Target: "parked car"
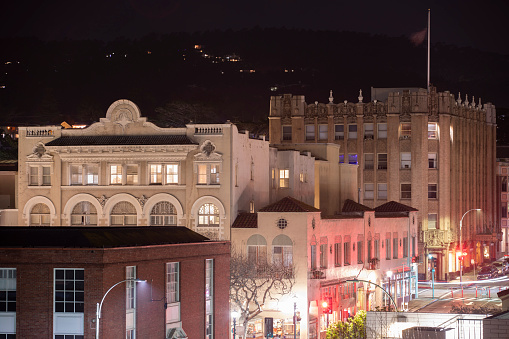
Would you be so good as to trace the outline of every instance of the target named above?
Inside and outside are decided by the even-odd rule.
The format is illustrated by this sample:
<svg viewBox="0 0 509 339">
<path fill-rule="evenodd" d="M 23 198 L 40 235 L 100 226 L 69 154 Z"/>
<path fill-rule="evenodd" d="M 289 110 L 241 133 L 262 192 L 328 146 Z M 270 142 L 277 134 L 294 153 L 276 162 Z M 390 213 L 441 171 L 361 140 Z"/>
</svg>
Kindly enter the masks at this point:
<svg viewBox="0 0 509 339">
<path fill-rule="evenodd" d="M 487 266 L 482 267 L 477 276 L 478 281 L 479 280 L 483 280 L 495 278 L 499 276 L 498 271 L 498 270 L 495 266 L 491 265 Z"/>
<path fill-rule="evenodd" d="M 503 261 L 496 261 L 491 264 L 494 266 L 498 269 L 498 274 L 501 275 L 505 275 L 509 273 L 509 265 L 507 262 Z"/>
</svg>

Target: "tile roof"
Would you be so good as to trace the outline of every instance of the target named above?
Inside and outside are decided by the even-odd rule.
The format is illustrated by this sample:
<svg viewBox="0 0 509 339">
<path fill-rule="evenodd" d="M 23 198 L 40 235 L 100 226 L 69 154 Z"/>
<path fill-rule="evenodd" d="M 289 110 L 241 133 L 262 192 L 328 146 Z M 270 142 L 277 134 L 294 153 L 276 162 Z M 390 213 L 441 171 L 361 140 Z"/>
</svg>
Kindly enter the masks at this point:
<svg viewBox="0 0 509 339">
<path fill-rule="evenodd" d="M 373 209 L 349 199 L 347 199 L 344 204 L 342 210 L 343 213 L 362 212 L 369 211 L 373 211 Z"/>
<path fill-rule="evenodd" d="M 398 202 L 394 201 L 390 201 L 386 203 L 379 206 L 375 208 L 375 212 L 377 213 L 381 212 L 384 213 L 405 212 L 418 211 L 418 210 L 410 206 L 402 204 Z"/>
<path fill-rule="evenodd" d="M 33 247 L 38 248 L 42 247 L 91 248 L 104 248 L 127 247 L 159 245 L 191 243 L 201 243 L 210 240 L 186 227 L 168 226 L 160 227 L 156 226 L 144 227 L 57 227 L 52 227 L 0 227 L 0 247 Z"/>
<path fill-rule="evenodd" d="M 320 210 L 299 200 L 293 198 L 289 196 L 282 199 L 259 210 L 261 212 L 320 212 Z"/>
<path fill-rule="evenodd" d="M 232 228 L 257 228 L 257 213 L 240 213 L 237 217 L 232 225 Z"/>
<path fill-rule="evenodd" d="M 85 146 L 108 145 L 189 145 L 196 144 L 185 135 L 100 135 L 98 136 L 63 136 L 47 143 L 46 146 Z"/>
</svg>

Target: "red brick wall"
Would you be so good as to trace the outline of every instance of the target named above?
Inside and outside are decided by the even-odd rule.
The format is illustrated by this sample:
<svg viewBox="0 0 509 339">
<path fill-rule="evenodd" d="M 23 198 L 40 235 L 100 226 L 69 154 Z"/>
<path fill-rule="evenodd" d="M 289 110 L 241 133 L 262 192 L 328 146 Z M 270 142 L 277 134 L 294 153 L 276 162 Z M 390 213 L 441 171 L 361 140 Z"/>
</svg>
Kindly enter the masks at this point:
<svg viewBox="0 0 509 339">
<path fill-rule="evenodd" d="M 137 283 L 137 334 L 139 338 L 165 338 L 165 311 L 164 307 L 165 285 L 165 263 L 176 261 L 180 262 L 181 313 L 182 325 L 190 339 L 203 339 L 205 319 L 204 289 L 205 277 L 205 259 L 214 258 L 214 280 L 215 286 L 214 315 L 215 338 L 227 338 L 229 328 L 228 321 L 229 309 L 228 305 L 230 242 L 213 242 L 209 243 L 171 245 L 108 249 L 0 249 L 0 267 L 10 267 L 17 268 L 17 333 L 20 338 L 51 338 L 53 331 L 53 268 L 85 268 L 85 339 L 95 339 L 95 327 L 96 303 L 100 301 L 104 293 L 114 284 L 125 279 L 125 266 L 137 266 L 137 278 L 148 279 L 148 283 Z M 125 338 L 125 284 L 120 284 L 109 292 L 103 304 L 100 326 L 102 338 Z"/>
</svg>

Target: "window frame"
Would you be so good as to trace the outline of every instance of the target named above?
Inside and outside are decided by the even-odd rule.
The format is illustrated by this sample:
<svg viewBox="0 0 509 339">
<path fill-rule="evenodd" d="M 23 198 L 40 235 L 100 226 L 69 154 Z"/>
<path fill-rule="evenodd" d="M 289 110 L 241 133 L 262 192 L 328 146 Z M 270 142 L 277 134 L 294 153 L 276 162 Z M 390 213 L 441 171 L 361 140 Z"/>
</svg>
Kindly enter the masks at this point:
<svg viewBox="0 0 509 339">
<path fill-rule="evenodd" d="M 292 139 L 292 126 L 290 125 L 283 125 L 282 128 L 282 140 L 285 141 L 291 141 Z"/>
<path fill-rule="evenodd" d="M 388 157 L 387 153 L 377 153 L 377 169 L 380 170 L 387 170 L 388 164 Z M 382 157 L 385 156 L 385 160 L 380 158 L 384 158 Z M 384 165 L 385 163 L 385 167 Z"/>
<path fill-rule="evenodd" d="M 401 169 L 411 169 L 412 155 L 412 153 L 410 152 L 400 152 L 400 155 Z"/>
<path fill-rule="evenodd" d="M 428 229 L 438 229 L 438 214 L 436 213 L 428 213 Z M 432 216 L 434 216 L 434 218 L 429 218 Z M 430 227 L 430 225 L 432 225 L 435 227 Z M 432 220 L 433 219 L 435 220 Z"/>
<path fill-rule="evenodd" d="M 289 188 L 290 179 L 289 168 L 284 168 L 286 169 L 279 169 L 279 188 Z"/>
<path fill-rule="evenodd" d="M 382 200 L 387 200 L 388 196 L 388 184 L 386 183 L 377 183 L 377 199 Z M 385 185 L 385 190 L 381 190 L 381 185 Z M 383 196 L 379 193 L 384 192 L 385 192 L 385 196 Z"/>
<path fill-rule="evenodd" d="M 400 124 L 400 138 L 406 139 L 411 137 L 412 127 L 410 122 L 403 122 L 401 123 Z"/>
<path fill-rule="evenodd" d="M 364 169 L 367 170 L 373 170 L 374 168 L 375 162 L 375 158 L 374 153 L 365 153 L 364 156 Z"/>
<path fill-rule="evenodd" d="M 308 141 L 314 141 L 316 136 L 316 131 L 315 124 L 306 124 L 305 127 L 305 140 Z"/>
<path fill-rule="evenodd" d="M 438 154 L 436 153 L 428 153 L 428 169 L 437 169 L 438 167 Z"/>
<path fill-rule="evenodd" d="M 438 199 L 438 184 L 434 183 L 428 183 L 428 199 Z"/>
<path fill-rule="evenodd" d="M 374 200 L 374 183 L 364 183 L 364 199 L 369 200 Z"/>
<path fill-rule="evenodd" d="M 196 163 L 196 185 L 201 187 L 205 186 L 218 187 L 221 183 L 220 177 L 221 171 L 221 163 L 217 162 L 213 162 L 209 163 Z"/>
<path fill-rule="evenodd" d="M 410 199 L 412 198 L 411 189 L 411 183 L 401 183 L 400 186 L 400 199 Z"/>
<path fill-rule="evenodd" d="M 345 138 L 345 133 L 344 124 L 335 124 L 334 127 L 334 140 L 344 140 Z"/>
<path fill-rule="evenodd" d="M 438 123 L 434 122 L 428 122 L 428 139 L 433 140 L 439 139 L 438 138 Z"/>
<path fill-rule="evenodd" d="M 387 123 L 378 123 L 377 126 L 377 139 L 387 139 Z M 380 128 L 382 127 L 386 127 L 384 129 Z"/>
<path fill-rule="evenodd" d="M 358 128 L 357 124 L 348 124 L 348 139 L 357 139 L 358 137 Z"/>
<path fill-rule="evenodd" d="M 326 124 L 319 124 L 318 127 L 318 140 L 323 141 L 328 141 L 328 125 Z"/>
<path fill-rule="evenodd" d="M 364 123 L 364 139 L 374 139 L 374 123 Z"/>
<path fill-rule="evenodd" d="M 220 211 L 218 207 L 213 203 L 203 203 L 198 209 L 197 213 L 198 219 L 197 226 L 200 227 L 215 227 L 215 228 L 220 226 Z M 202 209 L 203 208 L 204 208 L 209 211 L 213 206 L 213 213 L 201 213 Z M 213 223 L 210 222 L 212 217 Z M 204 223 L 205 220 L 207 220 L 207 223 Z"/>
</svg>

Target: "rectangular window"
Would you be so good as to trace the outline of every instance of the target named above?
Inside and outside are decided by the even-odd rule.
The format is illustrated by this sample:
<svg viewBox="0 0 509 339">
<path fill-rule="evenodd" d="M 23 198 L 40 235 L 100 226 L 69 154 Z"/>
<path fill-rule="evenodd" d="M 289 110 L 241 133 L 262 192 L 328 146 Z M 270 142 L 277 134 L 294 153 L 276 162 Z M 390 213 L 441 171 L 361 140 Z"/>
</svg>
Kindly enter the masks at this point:
<svg viewBox="0 0 509 339">
<path fill-rule="evenodd" d="M 408 236 L 407 236 L 403 238 L 403 256 L 404 258 L 408 257 Z"/>
<path fill-rule="evenodd" d="M 428 184 L 428 199 L 437 199 L 438 195 L 437 194 L 437 184 Z"/>
<path fill-rule="evenodd" d="M 372 153 L 365 153 L 364 156 L 364 166 L 366 170 L 374 169 L 374 154 Z"/>
<path fill-rule="evenodd" d="M 428 168 L 431 169 L 436 169 L 437 167 L 437 154 L 435 153 L 428 153 Z"/>
<path fill-rule="evenodd" d="M 49 166 L 43 166 L 42 169 L 42 185 L 48 186 L 51 185 L 51 170 Z"/>
<path fill-rule="evenodd" d="M 83 167 L 81 164 L 77 164 L 77 165 L 72 164 L 70 165 L 71 185 L 82 185 L 83 183 L 83 179 L 82 181 L 83 175 Z"/>
<path fill-rule="evenodd" d="M 321 244 L 320 247 L 320 268 L 324 268 L 324 269 L 328 267 L 327 258 L 327 244 Z"/>
<path fill-rule="evenodd" d="M 438 128 L 437 123 L 428 123 L 428 139 L 437 139 L 438 137 Z"/>
<path fill-rule="evenodd" d="M 377 156 L 378 156 L 377 163 L 377 168 L 380 170 L 386 170 L 387 168 L 387 154 L 385 153 L 378 153 Z"/>
<path fill-rule="evenodd" d="M 115 185 L 121 185 L 122 183 L 122 165 L 110 165 L 110 184 Z"/>
<path fill-rule="evenodd" d="M 307 125 L 305 126 L 306 136 L 306 140 L 315 140 L 315 125 Z"/>
<path fill-rule="evenodd" d="M 341 258 L 342 244 L 339 242 L 338 242 L 334 244 L 334 256 L 335 266 L 339 267 L 340 265 L 341 267 Z"/>
<path fill-rule="evenodd" d="M 206 259 L 205 264 L 205 326 L 205 335 L 206 339 L 214 339 L 213 323 L 214 325 L 214 309 L 213 305 L 214 289 L 214 264 L 213 259 Z"/>
<path fill-rule="evenodd" d="M 206 185 L 207 183 L 207 165 L 205 164 L 199 164 L 198 167 L 198 174 L 197 183 L 201 185 Z"/>
<path fill-rule="evenodd" d="M 350 242 L 344 242 L 344 265 L 350 265 L 350 255 L 351 257 L 350 248 Z"/>
<path fill-rule="evenodd" d="M 398 238 L 399 237 L 395 236 L 393 238 L 393 259 L 398 259 Z"/>
<path fill-rule="evenodd" d="M 502 176 L 501 185 L 501 191 L 503 192 L 507 192 L 508 190 L 508 177 L 504 176 L 503 178 Z"/>
<path fill-rule="evenodd" d="M 276 186 L 276 170 L 273 168 L 271 171 L 271 182 L 272 188 L 275 188 Z"/>
<path fill-rule="evenodd" d="M 438 223 L 437 224 L 438 218 L 436 213 L 429 213 L 428 216 L 428 229 L 437 229 Z"/>
<path fill-rule="evenodd" d="M 340 124 L 342 125 L 335 125 L 335 140 L 343 140 L 344 138 L 344 125 Z"/>
<path fill-rule="evenodd" d="M 98 185 L 99 165 L 97 164 L 88 164 L 84 166 L 84 170 L 85 184 L 88 185 Z"/>
<path fill-rule="evenodd" d="M 166 324 L 180 321 L 180 298 L 179 263 L 177 262 L 166 263 L 166 301 Z"/>
<path fill-rule="evenodd" d="M 348 125 L 349 132 L 348 133 L 348 138 L 351 139 L 357 139 L 357 125 Z"/>
<path fill-rule="evenodd" d="M 358 264 L 362 264 L 363 262 L 363 241 L 361 240 L 362 241 L 357 241 L 357 262 Z"/>
<path fill-rule="evenodd" d="M 411 123 L 401 123 L 400 126 L 400 137 L 404 139 L 409 138 L 410 138 L 411 134 Z"/>
<path fill-rule="evenodd" d="M 386 239 L 385 238 L 386 255 L 386 260 L 390 260 L 391 258 L 391 237 L 389 233 L 388 232 Z"/>
<path fill-rule="evenodd" d="M 220 180 L 219 174 L 220 164 L 198 164 L 197 168 L 198 172 L 197 181 L 198 185 L 220 185 Z"/>
<path fill-rule="evenodd" d="M 412 257 L 415 257 L 416 255 L 416 237 L 414 236 L 412 236 Z"/>
<path fill-rule="evenodd" d="M 314 244 L 310 246 L 310 250 L 311 254 L 310 253 L 311 265 L 311 270 L 314 271 L 317 269 L 316 254 L 316 244 L 315 246 Z"/>
<path fill-rule="evenodd" d="M 328 125 L 319 125 L 319 140 L 328 140 Z"/>
<path fill-rule="evenodd" d="M 508 208 L 507 203 L 503 204 L 502 203 L 501 210 L 501 217 L 503 218 L 507 218 L 508 212 Z"/>
<path fill-rule="evenodd" d="M 33 185 L 37 186 L 39 184 L 38 179 L 38 167 L 34 166 L 30 166 L 29 169 L 29 185 Z"/>
<path fill-rule="evenodd" d="M 248 245 L 248 262 L 254 265 L 258 266 L 262 266 L 266 265 L 267 261 L 267 249 L 266 245 Z"/>
<path fill-rule="evenodd" d="M 0 315 L 3 312 L 16 312 L 16 268 L 0 268 Z M 1 328 L 0 332 L 3 332 Z M 15 331 L 15 327 L 13 330 Z"/>
<path fill-rule="evenodd" d="M 364 139 L 373 139 L 374 135 L 374 127 L 373 123 L 365 123 L 364 126 Z"/>
<path fill-rule="evenodd" d="M 404 169 L 410 169 L 411 167 L 411 153 L 407 152 L 403 152 L 400 154 L 401 158 L 401 168 Z"/>
<path fill-rule="evenodd" d="M 411 184 L 401 184 L 401 199 L 411 199 Z"/>
<path fill-rule="evenodd" d="M 219 169 L 219 165 L 217 164 L 211 164 L 210 167 L 210 184 L 212 185 L 216 185 L 220 184 Z"/>
<path fill-rule="evenodd" d="M 339 157 L 339 161 L 340 165 L 341 163 L 345 163 L 345 158 L 344 154 L 340 154 Z"/>
<path fill-rule="evenodd" d="M 386 200 L 387 198 L 387 183 L 379 183 L 378 186 L 378 191 L 377 198 L 382 200 Z"/>
<path fill-rule="evenodd" d="M 387 139 L 387 123 L 379 123 L 378 126 L 378 133 L 377 138 L 380 139 Z"/>
<path fill-rule="evenodd" d="M 274 246 L 273 249 L 273 263 L 277 265 L 282 265 L 285 267 L 290 267 L 293 263 L 293 251 L 292 246 Z"/>
<path fill-rule="evenodd" d="M 70 313 L 84 313 L 84 269 L 54 269 L 54 308 L 55 312 Z"/>
<path fill-rule="evenodd" d="M 135 339 L 136 333 L 136 281 L 133 280 L 136 279 L 136 266 L 127 266 L 125 278 L 127 280 L 125 284 L 126 292 L 125 301 L 126 299 L 126 339 Z"/>
<path fill-rule="evenodd" d="M 289 186 L 289 169 L 281 169 L 283 170 L 279 170 L 279 184 L 280 188 L 288 188 Z"/>
<path fill-rule="evenodd" d="M 367 199 L 371 200 L 374 199 L 374 184 L 372 183 L 365 183 L 364 186 L 364 198 Z"/>
<path fill-rule="evenodd" d="M 349 154 L 348 157 L 349 158 L 348 163 L 351 164 L 357 165 L 358 163 L 357 154 Z"/>
<path fill-rule="evenodd" d="M 178 184 L 178 165 L 176 164 L 170 164 L 166 165 L 166 184 Z"/>
<path fill-rule="evenodd" d="M 284 125 L 286 126 L 282 126 L 283 138 L 283 140 L 287 140 L 291 141 L 292 139 L 292 126 L 288 125 Z"/>
<path fill-rule="evenodd" d="M 138 176 L 138 165 L 132 164 L 130 164 L 126 166 L 126 184 L 129 185 L 137 185 L 139 181 Z"/>
<path fill-rule="evenodd" d="M 372 259 L 373 258 L 372 254 L 373 256 L 372 249 L 372 241 L 370 238 L 367 242 L 367 253 L 368 251 L 367 256 L 368 260 Z"/>
<path fill-rule="evenodd" d="M 150 167 L 150 184 L 154 185 L 155 184 L 161 185 L 162 183 L 162 179 L 163 175 L 162 170 L 162 165 L 158 164 L 151 164 Z"/>
<path fill-rule="evenodd" d="M 380 242 L 379 238 L 375 238 L 374 243 L 374 258 L 380 259 Z"/>
</svg>

